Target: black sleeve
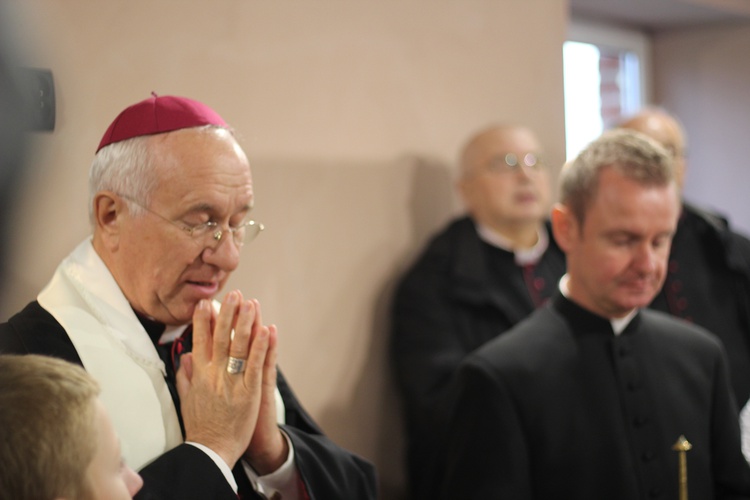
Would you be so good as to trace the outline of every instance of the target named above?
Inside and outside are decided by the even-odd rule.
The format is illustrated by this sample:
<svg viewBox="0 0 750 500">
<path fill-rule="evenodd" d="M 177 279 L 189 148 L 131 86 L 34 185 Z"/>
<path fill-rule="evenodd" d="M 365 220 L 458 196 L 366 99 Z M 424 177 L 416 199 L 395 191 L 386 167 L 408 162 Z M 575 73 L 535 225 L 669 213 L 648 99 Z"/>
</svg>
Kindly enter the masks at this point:
<svg viewBox="0 0 750 500">
<path fill-rule="evenodd" d="M 531 477 L 531 457 L 521 416 L 508 389 L 502 381 L 492 376 L 481 362 L 466 362 L 460 368 L 455 381 L 456 404 L 452 406 L 453 413 L 442 459 L 444 468 L 441 472 L 442 484 L 432 498 L 478 500 L 492 498 L 522 500 L 534 499 Z"/>
<path fill-rule="evenodd" d="M 140 473 L 144 480 L 144 486 L 134 498 L 138 500 L 182 500 L 186 499 L 217 500 L 237 500 L 238 497 L 211 458 L 198 448 L 188 444 L 182 444 L 160 456 L 142 469 Z"/>
<path fill-rule="evenodd" d="M 286 408 L 286 424 L 282 427 L 291 439 L 295 452 L 295 463 L 311 500 L 364 500 L 377 498 L 377 486 L 375 469 L 373 465 L 359 456 L 340 447 L 327 438 L 299 402 L 281 373 L 279 372 L 277 384 Z"/>
<path fill-rule="evenodd" d="M 23 310 L 9 319 L 7 323 L 0 324 L 0 353 L 11 354 L 36 354 L 57 357 L 82 366 L 82 362 L 66 332 L 50 313 L 43 309 L 38 302 L 34 301 L 26 306 Z"/>
<path fill-rule="evenodd" d="M 741 443 L 742 439 L 740 427 L 738 423 L 738 411 L 730 390 L 728 366 L 724 347 L 720 345 L 713 380 L 713 388 L 712 392 L 714 396 L 711 419 L 712 451 L 711 456 L 715 457 L 713 466 L 715 499 L 727 500 L 744 499 L 750 497 L 750 468 L 742 452 Z"/>
<path fill-rule="evenodd" d="M 278 386 L 285 404 L 287 424 L 283 428 L 291 438 L 295 452 L 295 464 L 304 484 L 310 500 L 364 500 L 377 498 L 375 469 L 370 463 L 336 445 L 326 437 L 299 403 L 280 372 Z M 234 500 L 238 498 L 214 463 L 205 453 L 194 446 L 184 444 L 160 456 L 140 471 L 144 481 L 144 488 L 136 495 L 135 500 L 182 500 L 186 499 L 217 500 Z M 251 488 L 239 461 L 233 472 L 244 498 L 260 498 Z"/>
</svg>

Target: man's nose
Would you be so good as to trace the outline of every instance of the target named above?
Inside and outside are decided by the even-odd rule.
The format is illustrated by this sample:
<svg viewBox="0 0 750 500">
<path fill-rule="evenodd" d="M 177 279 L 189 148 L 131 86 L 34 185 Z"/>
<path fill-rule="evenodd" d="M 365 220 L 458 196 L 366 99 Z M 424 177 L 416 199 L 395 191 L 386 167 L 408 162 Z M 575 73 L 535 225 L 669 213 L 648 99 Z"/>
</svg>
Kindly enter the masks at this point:
<svg viewBox="0 0 750 500">
<path fill-rule="evenodd" d="M 224 271 L 230 272 L 236 269 L 239 264 L 240 254 L 240 247 L 236 244 L 232 235 L 229 231 L 225 231 L 215 245 L 205 248 L 201 255 L 204 262 L 215 266 Z"/>
<path fill-rule="evenodd" d="M 637 268 L 638 269 L 643 272 L 650 272 L 654 270 L 658 267 L 658 263 L 661 256 L 653 246 L 649 243 L 644 243 L 637 246 L 634 262 Z"/>
</svg>

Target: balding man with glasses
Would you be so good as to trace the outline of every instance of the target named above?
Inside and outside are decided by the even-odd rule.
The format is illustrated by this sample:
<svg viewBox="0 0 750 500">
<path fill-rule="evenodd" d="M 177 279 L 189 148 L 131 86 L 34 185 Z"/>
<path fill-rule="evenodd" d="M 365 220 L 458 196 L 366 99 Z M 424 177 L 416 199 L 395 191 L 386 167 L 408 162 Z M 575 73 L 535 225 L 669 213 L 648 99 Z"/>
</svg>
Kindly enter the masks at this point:
<svg viewBox="0 0 750 500">
<path fill-rule="evenodd" d="M 433 476 L 432 465 L 440 453 L 437 444 L 449 410 L 446 404 L 449 381 L 465 356 L 503 333 L 544 303 L 552 294 L 565 269 L 564 256 L 552 237 L 547 220 L 551 197 L 550 178 L 539 140 L 529 128 L 517 125 L 493 125 L 480 130 L 469 139 L 460 154 L 457 187 L 468 213 L 453 221 L 433 239 L 402 279 L 396 293 L 393 310 L 392 352 L 406 416 L 411 498 L 434 498 L 433 487 L 440 479 Z"/>
<path fill-rule="evenodd" d="M 263 231 L 263 225 L 250 218 L 254 191 L 248 160 L 225 121 L 210 107 L 188 98 L 155 95 L 120 112 L 101 140 L 90 171 L 90 217 L 94 232 L 61 263 L 51 281 L 33 302 L 0 327 L 0 352 L 46 354 L 81 364 L 102 386 L 101 398 L 113 418 L 127 463 L 141 470 L 145 485 L 135 498 L 213 499 L 238 498 L 329 499 L 376 498 L 373 465 L 329 441 L 301 406 L 276 367 L 276 326 L 263 324 L 258 300 L 244 298 L 237 289 L 226 294 L 222 304 L 213 301 L 239 263 L 240 249 Z"/>
</svg>

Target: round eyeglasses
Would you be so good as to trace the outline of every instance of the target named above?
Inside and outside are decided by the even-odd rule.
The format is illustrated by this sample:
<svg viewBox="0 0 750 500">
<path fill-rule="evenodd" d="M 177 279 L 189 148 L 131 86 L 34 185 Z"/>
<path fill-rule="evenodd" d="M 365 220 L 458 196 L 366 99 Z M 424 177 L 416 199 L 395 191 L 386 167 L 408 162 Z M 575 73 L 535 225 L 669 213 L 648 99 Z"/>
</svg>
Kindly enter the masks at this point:
<svg viewBox="0 0 750 500">
<path fill-rule="evenodd" d="M 536 172 L 540 171 L 544 168 L 544 164 L 539 156 L 534 153 L 527 153 L 520 157 L 514 153 L 505 153 L 507 154 L 495 156 L 488 164 L 490 170 L 505 173 L 511 173 L 520 171 L 525 166 L 527 172 Z"/>
<path fill-rule="evenodd" d="M 183 223 L 177 223 L 180 227 L 188 233 L 194 240 L 203 242 L 205 247 L 216 247 L 226 233 L 230 233 L 235 244 L 238 248 L 251 241 L 264 229 L 264 225 L 253 220 L 249 220 L 235 227 L 230 226 L 223 228 L 216 222 L 210 221 L 194 226 L 189 226 Z"/>
<path fill-rule="evenodd" d="M 193 240 L 204 248 L 217 248 L 226 233 L 230 234 L 235 245 L 240 248 L 246 243 L 253 241 L 264 228 L 263 224 L 253 220 L 246 221 L 237 226 L 222 227 L 218 222 L 210 221 L 195 225 L 190 225 L 184 222 L 180 222 L 172 220 L 147 207 L 135 200 L 131 197 L 123 195 L 118 195 L 131 203 L 136 205 L 145 211 L 180 229 L 189 235 Z"/>
</svg>

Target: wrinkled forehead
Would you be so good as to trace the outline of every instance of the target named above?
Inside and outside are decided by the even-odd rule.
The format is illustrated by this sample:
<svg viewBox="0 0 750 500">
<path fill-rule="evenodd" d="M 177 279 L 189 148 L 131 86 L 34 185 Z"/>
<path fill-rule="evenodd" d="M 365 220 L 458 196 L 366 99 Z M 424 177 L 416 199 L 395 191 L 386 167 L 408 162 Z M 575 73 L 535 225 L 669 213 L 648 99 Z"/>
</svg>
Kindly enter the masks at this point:
<svg viewBox="0 0 750 500">
<path fill-rule="evenodd" d="M 540 146 L 536 138 L 528 129 L 519 127 L 492 130 L 477 139 L 477 151 L 484 152 L 490 154 L 500 152 L 531 151 L 537 151 Z"/>
<path fill-rule="evenodd" d="M 155 171 L 156 196 L 160 190 L 170 191 L 177 196 L 188 196 L 190 192 L 217 189 L 225 195 L 244 197 L 252 197 L 252 179 L 250 167 L 246 154 L 229 131 L 217 128 L 210 129 L 185 129 L 155 136 L 149 140 L 152 142 L 152 161 Z"/>
<path fill-rule="evenodd" d="M 219 168 L 249 170 L 249 162 L 245 153 L 230 131 L 222 128 L 208 127 L 186 129 L 155 135 L 149 138 L 149 152 L 153 164 L 157 167 L 167 167 L 161 173 L 180 175 L 193 169 L 200 172 L 202 170 L 208 171 Z"/>
</svg>

